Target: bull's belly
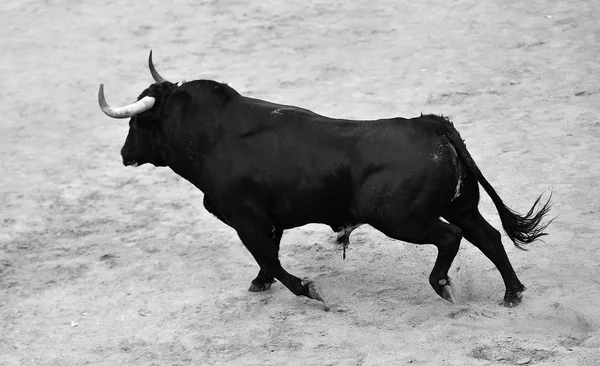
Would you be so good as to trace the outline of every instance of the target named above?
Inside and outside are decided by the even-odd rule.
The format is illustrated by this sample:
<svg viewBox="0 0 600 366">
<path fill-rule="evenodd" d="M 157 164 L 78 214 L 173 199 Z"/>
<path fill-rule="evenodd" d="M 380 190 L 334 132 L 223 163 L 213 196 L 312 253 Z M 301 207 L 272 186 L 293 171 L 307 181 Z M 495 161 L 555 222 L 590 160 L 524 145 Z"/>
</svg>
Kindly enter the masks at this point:
<svg viewBox="0 0 600 366">
<path fill-rule="evenodd" d="M 289 229 L 313 223 L 323 224 L 331 226 L 335 230 L 348 225 L 357 223 L 357 219 L 353 213 L 353 202 L 350 197 L 346 198 L 336 197 L 324 195 L 314 194 L 312 198 L 307 197 L 303 197 L 293 200 L 288 197 L 271 209 L 271 216 L 275 222 L 275 225 L 283 229 Z"/>
</svg>

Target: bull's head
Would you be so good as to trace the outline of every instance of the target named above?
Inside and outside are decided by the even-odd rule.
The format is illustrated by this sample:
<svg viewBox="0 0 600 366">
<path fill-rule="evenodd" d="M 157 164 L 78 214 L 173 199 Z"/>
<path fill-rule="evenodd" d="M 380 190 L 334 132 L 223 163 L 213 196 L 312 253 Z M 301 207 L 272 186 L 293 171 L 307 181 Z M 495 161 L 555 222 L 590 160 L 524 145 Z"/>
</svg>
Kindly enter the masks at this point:
<svg viewBox="0 0 600 366">
<path fill-rule="evenodd" d="M 166 94 L 176 86 L 162 78 L 155 68 L 152 61 L 152 51 L 150 51 L 148 64 L 151 74 L 156 83 L 152 85 L 141 94 L 136 102 L 122 107 L 111 107 L 105 100 L 103 84 L 100 84 L 98 98 L 101 110 L 109 117 L 120 119 L 129 118 L 129 132 L 121 152 L 124 165 L 129 166 L 138 166 L 146 163 L 150 163 L 156 166 L 166 166 L 160 150 L 157 146 L 161 140 L 160 105 L 164 100 Z"/>
</svg>

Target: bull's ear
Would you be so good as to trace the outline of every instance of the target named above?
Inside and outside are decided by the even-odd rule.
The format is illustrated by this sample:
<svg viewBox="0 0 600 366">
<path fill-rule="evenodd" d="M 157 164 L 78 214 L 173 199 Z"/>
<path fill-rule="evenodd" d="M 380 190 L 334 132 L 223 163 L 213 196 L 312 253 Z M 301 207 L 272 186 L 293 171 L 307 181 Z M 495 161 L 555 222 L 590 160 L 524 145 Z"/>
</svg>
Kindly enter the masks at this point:
<svg viewBox="0 0 600 366">
<path fill-rule="evenodd" d="M 149 86 L 140 96 L 141 97 L 145 96 L 145 95 L 154 97 L 159 102 L 164 102 L 173 91 L 177 89 L 177 85 L 167 81 L 160 83 L 156 83 Z"/>
</svg>

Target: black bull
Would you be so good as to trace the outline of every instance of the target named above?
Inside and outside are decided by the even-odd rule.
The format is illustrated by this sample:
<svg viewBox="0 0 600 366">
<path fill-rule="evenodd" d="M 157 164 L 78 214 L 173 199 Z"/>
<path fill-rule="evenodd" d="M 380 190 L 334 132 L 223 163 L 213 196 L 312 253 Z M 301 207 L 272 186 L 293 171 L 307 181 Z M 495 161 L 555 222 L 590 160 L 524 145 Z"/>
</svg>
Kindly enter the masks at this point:
<svg viewBox="0 0 600 366">
<path fill-rule="evenodd" d="M 439 250 L 429 281 L 435 292 L 446 300 L 455 301 L 448 273 L 463 236 L 482 251 L 497 267 L 505 283 L 504 305 L 511 306 L 519 304 L 525 288 L 516 275 L 501 242 L 501 235 L 478 212 L 479 183 L 491 198 L 499 214 L 503 228 L 512 242 L 520 248 L 544 235 L 547 224 L 541 221 L 550 209 L 550 199 L 537 209 L 540 196 L 527 214 L 521 215 L 506 206 L 478 168 L 452 123 L 442 116 L 424 115 L 412 119 L 398 118 L 364 121 L 327 118 L 305 109 L 244 97 L 227 85 L 209 80 L 199 80 L 177 85 L 164 80 L 155 70 L 150 54 L 149 66 L 156 83 L 145 90 L 134 104 L 118 108 L 107 106 L 102 85 L 99 94 L 100 106 L 107 115 L 117 118 L 130 118 L 130 130 L 122 150 L 123 164 L 137 166 L 145 163 L 168 167 L 204 192 L 204 204 L 208 211 L 235 230 L 261 268 L 251 284 L 250 291 L 265 291 L 277 279 L 295 294 L 323 301 L 315 282 L 295 277 L 282 267 L 278 258 L 279 245 L 284 230 L 311 223 L 327 224 L 333 228 L 349 228 L 366 223 L 392 238 L 416 244 L 434 244 Z"/>
</svg>

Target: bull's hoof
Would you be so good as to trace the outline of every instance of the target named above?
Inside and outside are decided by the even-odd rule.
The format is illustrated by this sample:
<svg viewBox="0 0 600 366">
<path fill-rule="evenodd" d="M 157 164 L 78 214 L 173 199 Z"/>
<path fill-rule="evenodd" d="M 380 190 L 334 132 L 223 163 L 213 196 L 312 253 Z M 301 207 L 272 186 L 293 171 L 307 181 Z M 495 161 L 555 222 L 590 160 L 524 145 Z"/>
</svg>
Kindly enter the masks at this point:
<svg viewBox="0 0 600 366">
<path fill-rule="evenodd" d="M 440 296 L 451 303 L 456 303 L 456 297 L 455 297 L 453 288 L 449 278 L 445 279 L 443 279 L 438 281 L 438 285 L 442 286 Z"/>
<path fill-rule="evenodd" d="M 256 280 L 252 281 L 250 286 L 249 289 L 250 292 L 263 292 L 269 290 L 273 282 L 265 282 L 263 283 Z"/>
<path fill-rule="evenodd" d="M 526 290 L 525 286 L 521 285 L 519 289 L 515 291 L 506 291 L 503 302 L 500 304 L 508 308 L 512 308 L 517 306 L 521 303 L 522 299 L 522 293 Z"/>
<path fill-rule="evenodd" d="M 308 285 L 308 296 L 313 299 L 323 302 L 325 302 L 321 295 L 321 292 L 319 288 L 314 282 L 310 282 Z"/>
<path fill-rule="evenodd" d="M 316 283 L 306 279 L 301 281 L 303 286 L 306 290 L 306 296 L 312 299 L 320 301 L 323 303 L 325 311 L 329 311 L 329 307 L 324 300 L 321 294 L 321 291 Z"/>
<path fill-rule="evenodd" d="M 515 296 L 507 297 L 506 296 L 501 304 L 502 305 L 508 308 L 512 308 L 517 306 L 521 303 L 522 299 L 522 294 L 520 293 L 518 294 L 513 295 Z"/>
</svg>

